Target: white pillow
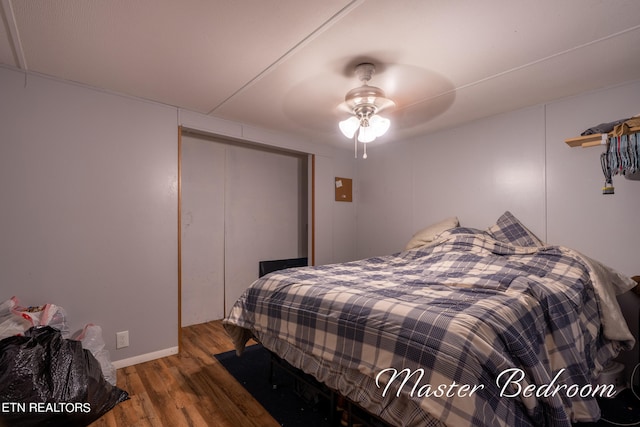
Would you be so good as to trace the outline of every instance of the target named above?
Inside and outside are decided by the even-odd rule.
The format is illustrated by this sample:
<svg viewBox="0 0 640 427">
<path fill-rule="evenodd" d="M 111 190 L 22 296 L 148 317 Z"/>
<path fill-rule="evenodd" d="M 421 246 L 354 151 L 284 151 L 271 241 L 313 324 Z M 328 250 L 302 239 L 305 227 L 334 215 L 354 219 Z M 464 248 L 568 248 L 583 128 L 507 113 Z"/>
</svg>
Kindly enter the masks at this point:
<svg viewBox="0 0 640 427">
<path fill-rule="evenodd" d="M 436 236 L 445 231 L 459 226 L 459 221 L 457 217 L 451 217 L 422 229 L 415 233 L 406 246 L 405 250 L 408 250 L 424 246 L 433 241 Z"/>
</svg>

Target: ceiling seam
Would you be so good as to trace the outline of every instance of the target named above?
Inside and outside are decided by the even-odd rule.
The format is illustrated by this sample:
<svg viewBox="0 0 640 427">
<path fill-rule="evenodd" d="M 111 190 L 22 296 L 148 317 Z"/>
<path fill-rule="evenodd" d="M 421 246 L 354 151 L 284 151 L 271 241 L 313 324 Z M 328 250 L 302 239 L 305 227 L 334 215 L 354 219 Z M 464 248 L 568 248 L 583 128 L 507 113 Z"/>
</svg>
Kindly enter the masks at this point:
<svg viewBox="0 0 640 427">
<path fill-rule="evenodd" d="M 617 32 L 564 50 L 527 63 L 486 77 L 454 88 L 429 98 L 424 99 L 398 108 L 400 110 L 416 106 L 455 92 L 459 90 L 474 86 L 502 76 L 546 61 L 566 54 L 619 36 L 640 29 L 640 24 Z"/>
<path fill-rule="evenodd" d="M 337 22 L 366 0 L 351 0 L 348 4 L 326 20 L 317 28 L 301 40 L 258 74 L 210 110 L 207 114 L 213 114 L 217 109 L 221 107 L 233 98 L 247 89 L 260 80 L 304 46 L 331 26 Z"/>
<path fill-rule="evenodd" d="M 2 6 L 4 10 L 10 35 L 11 46 L 15 56 L 16 62 L 18 63 L 18 67 L 26 71 L 27 67 L 26 58 L 23 50 L 15 16 L 12 5 L 11 0 L 2 0 Z"/>
</svg>

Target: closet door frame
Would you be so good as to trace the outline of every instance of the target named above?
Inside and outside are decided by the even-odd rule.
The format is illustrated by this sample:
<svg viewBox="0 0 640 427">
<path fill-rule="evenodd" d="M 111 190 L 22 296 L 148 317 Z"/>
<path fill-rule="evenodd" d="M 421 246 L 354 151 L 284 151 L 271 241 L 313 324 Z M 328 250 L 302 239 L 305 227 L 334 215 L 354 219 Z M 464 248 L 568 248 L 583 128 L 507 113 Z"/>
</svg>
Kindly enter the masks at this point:
<svg viewBox="0 0 640 427">
<path fill-rule="evenodd" d="M 178 309 L 178 353 L 182 352 L 182 240 L 182 140 L 183 132 L 192 130 L 179 126 L 177 146 L 178 151 L 177 180 L 177 229 L 178 237 L 177 260 L 178 264 L 177 273 L 178 293 L 177 297 Z M 309 254 L 308 255 L 310 265 L 315 265 L 315 154 L 289 151 L 307 157 L 307 169 L 308 173 L 307 186 L 307 203 L 309 207 L 307 214 L 308 218 L 309 229 L 307 233 Z M 241 144 L 252 144 L 247 141 L 229 139 L 222 136 L 197 131 L 193 131 L 194 134 L 198 134 L 208 137 L 213 137 L 232 144 L 235 142 Z M 272 147 L 276 150 L 285 152 L 289 150 Z"/>
</svg>

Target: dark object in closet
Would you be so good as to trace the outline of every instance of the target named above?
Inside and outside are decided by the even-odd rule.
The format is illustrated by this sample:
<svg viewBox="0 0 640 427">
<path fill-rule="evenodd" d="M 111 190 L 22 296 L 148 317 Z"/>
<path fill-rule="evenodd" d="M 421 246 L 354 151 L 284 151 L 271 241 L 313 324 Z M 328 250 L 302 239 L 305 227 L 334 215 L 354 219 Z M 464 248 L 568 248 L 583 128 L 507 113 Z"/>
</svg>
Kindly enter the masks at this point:
<svg viewBox="0 0 640 427">
<path fill-rule="evenodd" d="M 300 258 L 285 259 L 279 260 L 275 260 L 259 261 L 259 278 L 271 272 L 290 268 L 308 266 L 308 257 L 302 257 Z"/>
</svg>

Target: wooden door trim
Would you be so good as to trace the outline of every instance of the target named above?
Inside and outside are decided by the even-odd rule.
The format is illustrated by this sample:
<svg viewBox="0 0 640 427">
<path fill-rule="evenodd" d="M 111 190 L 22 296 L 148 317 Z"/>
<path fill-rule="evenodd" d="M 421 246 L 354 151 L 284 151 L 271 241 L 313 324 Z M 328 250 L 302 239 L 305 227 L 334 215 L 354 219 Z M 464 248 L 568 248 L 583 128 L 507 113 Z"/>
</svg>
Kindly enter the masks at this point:
<svg viewBox="0 0 640 427">
<path fill-rule="evenodd" d="M 177 238 L 178 248 L 177 252 L 178 254 L 178 269 L 177 267 L 178 275 L 178 354 L 180 354 L 182 350 L 182 271 L 182 242 L 181 238 L 182 234 L 182 223 L 181 219 L 182 211 L 182 193 L 181 180 L 182 158 L 182 126 L 178 126 L 178 150 L 177 181 L 177 196 L 178 200 L 177 221 L 178 222 L 177 227 L 178 234 Z"/>
<path fill-rule="evenodd" d="M 315 174 L 315 154 L 312 154 L 311 157 L 311 260 L 310 265 L 315 265 Z"/>
</svg>

